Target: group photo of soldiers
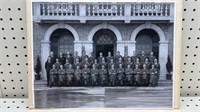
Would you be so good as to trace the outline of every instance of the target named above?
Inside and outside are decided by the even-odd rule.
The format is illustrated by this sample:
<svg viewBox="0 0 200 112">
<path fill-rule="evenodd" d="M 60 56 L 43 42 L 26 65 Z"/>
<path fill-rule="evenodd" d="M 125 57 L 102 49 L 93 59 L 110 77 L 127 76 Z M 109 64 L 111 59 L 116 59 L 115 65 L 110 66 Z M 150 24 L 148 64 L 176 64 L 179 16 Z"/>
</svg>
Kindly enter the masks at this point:
<svg viewBox="0 0 200 112">
<path fill-rule="evenodd" d="M 143 50 L 140 55 L 135 55 L 135 53 L 130 57 L 126 51 L 123 57 L 118 50 L 115 56 L 111 55 L 110 51 L 105 58 L 102 52 L 100 52 L 98 57 L 95 57 L 92 52 L 90 57 L 84 51 L 80 57 L 76 50 L 73 56 L 68 52 L 64 55 L 61 51 L 59 56 L 55 56 L 52 51 L 45 64 L 45 66 L 47 77 L 47 86 L 49 87 L 56 86 L 54 87 L 85 86 L 157 86 L 159 77 L 160 66 L 157 58 L 155 57 L 153 52 L 148 53 L 148 56 Z"/>
</svg>

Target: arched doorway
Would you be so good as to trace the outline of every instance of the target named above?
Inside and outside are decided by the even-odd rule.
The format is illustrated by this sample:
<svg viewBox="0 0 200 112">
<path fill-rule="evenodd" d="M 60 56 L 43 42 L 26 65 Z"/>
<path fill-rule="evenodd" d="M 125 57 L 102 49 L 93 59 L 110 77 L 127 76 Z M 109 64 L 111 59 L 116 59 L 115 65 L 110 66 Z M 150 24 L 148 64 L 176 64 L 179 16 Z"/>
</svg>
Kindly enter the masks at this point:
<svg viewBox="0 0 200 112">
<path fill-rule="evenodd" d="M 135 42 L 136 40 L 136 54 L 141 54 L 141 51 L 145 51 L 146 55 L 149 55 L 150 52 L 153 51 L 155 56 L 158 58 L 159 56 L 159 42 L 160 40 L 158 35 L 157 32 L 153 31 L 155 30 L 149 29 L 145 29 L 141 30 L 137 35 L 136 38 Z"/>
<path fill-rule="evenodd" d="M 51 44 L 50 43 L 51 51 L 53 51 L 55 55 L 59 56 L 59 54 L 61 51 L 64 55 L 68 52 L 70 52 L 71 56 L 73 54 L 74 50 L 74 39 L 73 35 L 69 30 L 65 29 L 59 29 L 55 30 L 52 34 L 50 38 Z"/>
<path fill-rule="evenodd" d="M 94 47 L 93 51 L 96 57 L 98 57 L 100 52 L 102 52 L 104 56 L 107 56 L 108 52 L 111 52 L 112 55 L 114 55 L 116 51 L 116 40 L 117 42 L 116 35 L 111 30 L 107 29 L 102 29 L 98 31 L 97 31 L 94 36 L 93 39 L 93 49 Z"/>
</svg>

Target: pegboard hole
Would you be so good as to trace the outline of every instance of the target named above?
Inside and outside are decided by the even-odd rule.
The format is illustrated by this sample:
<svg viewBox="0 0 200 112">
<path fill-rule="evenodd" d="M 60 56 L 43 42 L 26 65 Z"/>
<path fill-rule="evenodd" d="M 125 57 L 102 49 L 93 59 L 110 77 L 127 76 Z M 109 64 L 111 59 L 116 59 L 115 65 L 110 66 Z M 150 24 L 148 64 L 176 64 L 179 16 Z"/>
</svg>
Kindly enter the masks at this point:
<svg viewBox="0 0 200 112">
<path fill-rule="evenodd" d="M 12 21 L 12 18 L 9 18 L 10 21 Z"/>
<path fill-rule="evenodd" d="M 192 81 L 192 79 L 189 80 Z"/>
<path fill-rule="evenodd" d="M 3 37 L 4 40 L 6 40 L 6 37 Z"/>
<path fill-rule="evenodd" d="M 18 55 L 15 55 L 15 57 L 18 57 Z"/>
<path fill-rule="evenodd" d="M 198 39 L 199 41 L 200 37 L 197 37 L 197 41 Z"/>
<path fill-rule="evenodd" d="M 13 37 L 13 41 L 14 40 L 17 38 Z"/>
<path fill-rule="evenodd" d="M 190 30 L 193 30 L 191 27 Z"/>
<path fill-rule="evenodd" d="M 25 38 L 26 37 L 22 37 L 23 41 Z"/>
<path fill-rule="evenodd" d="M 9 11 L 11 11 L 11 8 L 8 8 Z"/>
<path fill-rule="evenodd" d="M 22 18 L 19 18 L 20 21 L 22 21 Z"/>
<path fill-rule="evenodd" d="M 185 12 L 187 9 L 184 9 Z"/>
<path fill-rule="evenodd" d="M 184 17 L 182 20 L 183 21 L 185 21 Z"/>
<path fill-rule="evenodd" d="M 3 21 L 3 18 L 0 18 L 0 21 Z"/>
<path fill-rule="evenodd" d="M 21 30 L 24 30 L 24 28 L 21 28 Z"/>
<path fill-rule="evenodd" d="M 190 38 L 192 37 L 188 37 L 188 40 L 192 39 Z"/>
<path fill-rule="evenodd" d="M 4 28 L 1 29 L 4 30 Z"/>
<path fill-rule="evenodd" d="M 189 48 L 189 46 L 186 47 Z"/>
<path fill-rule="evenodd" d="M 196 11 L 196 9 L 193 9 L 193 11 Z"/>
<path fill-rule="evenodd" d="M 192 18 L 191 21 L 194 21 L 194 18 Z"/>
<path fill-rule="evenodd" d="M 20 9 L 22 8 L 18 8 L 18 11 L 22 10 Z"/>
<path fill-rule="evenodd" d="M 12 101 L 12 103 L 15 103 L 15 101 Z"/>
<path fill-rule="evenodd" d="M 194 47 L 197 48 L 198 48 L 198 46 Z"/>
</svg>

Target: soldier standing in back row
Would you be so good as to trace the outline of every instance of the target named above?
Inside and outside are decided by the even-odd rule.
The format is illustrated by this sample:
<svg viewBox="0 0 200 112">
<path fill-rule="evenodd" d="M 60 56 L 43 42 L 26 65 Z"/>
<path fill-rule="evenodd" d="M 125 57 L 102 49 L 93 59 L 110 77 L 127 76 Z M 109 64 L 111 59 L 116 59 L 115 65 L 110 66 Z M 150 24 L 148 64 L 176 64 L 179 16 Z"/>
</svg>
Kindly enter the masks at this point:
<svg viewBox="0 0 200 112">
<path fill-rule="evenodd" d="M 90 63 L 94 63 L 95 57 L 93 52 L 91 52 L 91 56 L 89 57 L 89 61 Z"/>
<path fill-rule="evenodd" d="M 60 64 L 64 65 L 65 64 L 65 60 L 66 60 L 61 51 L 59 57 L 59 59 L 58 57 Z"/>
<path fill-rule="evenodd" d="M 102 62 L 103 57 L 105 61 L 105 59 L 102 52 L 100 52 L 99 55 L 98 59 L 98 63 L 101 64 Z"/>
<path fill-rule="evenodd" d="M 139 57 L 142 64 L 145 60 L 146 56 L 145 55 L 145 51 L 142 51 L 140 56 Z"/>
<path fill-rule="evenodd" d="M 107 63 L 110 63 L 112 58 L 113 59 L 115 59 L 111 56 L 111 52 L 108 52 L 108 56 L 106 58 Z"/>
<path fill-rule="evenodd" d="M 48 57 L 48 60 L 45 62 L 45 66 L 47 78 L 47 86 L 49 86 L 50 78 L 50 73 L 49 75 L 50 70 L 52 67 L 51 57 Z"/>
<path fill-rule="evenodd" d="M 117 51 L 117 55 L 115 57 L 115 61 L 118 62 L 119 62 L 119 58 L 122 58 L 121 54 L 120 56 L 120 51 Z"/>
<path fill-rule="evenodd" d="M 81 58 L 80 60 L 80 56 L 79 56 L 77 51 L 75 51 L 73 59 L 73 63 L 74 65 L 77 61 L 77 59 L 80 63 Z"/>
<path fill-rule="evenodd" d="M 128 52 L 125 52 L 125 56 L 123 58 L 123 62 L 126 63 L 128 62 L 128 58 L 130 58 L 130 56 L 128 56 Z"/>
<path fill-rule="evenodd" d="M 53 51 L 51 51 L 50 54 L 49 58 L 50 57 L 51 58 L 51 62 L 54 64 L 56 61 L 56 56 L 55 56 Z"/>
<path fill-rule="evenodd" d="M 54 63 L 55 67 L 57 70 L 60 69 L 60 65 L 61 65 L 58 58 L 56 59 L 56 63 Z"/>
<path fill-rule="evenodd" d="M 157 58 L 155 57 L 153 52 L 150 52 L 150 54 L 149 59 L 151 64 L 155 63 L 154 62 L 154 58 L 155 59 Z"/>
</svg>

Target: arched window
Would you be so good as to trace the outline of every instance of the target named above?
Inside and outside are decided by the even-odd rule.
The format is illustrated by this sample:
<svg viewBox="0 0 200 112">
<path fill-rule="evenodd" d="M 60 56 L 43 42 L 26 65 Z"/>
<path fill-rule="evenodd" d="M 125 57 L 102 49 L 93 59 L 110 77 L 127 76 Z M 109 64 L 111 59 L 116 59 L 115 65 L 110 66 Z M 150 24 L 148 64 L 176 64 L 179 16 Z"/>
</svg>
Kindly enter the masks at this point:
<svg viewBox="0 0 200 112">
<path fill-rule="evenodd" d="M 53 51 L 55 55 L 57 55 L 58 56 L 61 51 L 63 54 L 67 54 L 65 53 L 70 52 L 70 54 L 73 54 L 74 50 L 74 40 L 73 36 L 71 32 L 65 29 L 59 29 L 55 31 L 54 31 L 51 36 L 51 51 Z"/>
</svg>

